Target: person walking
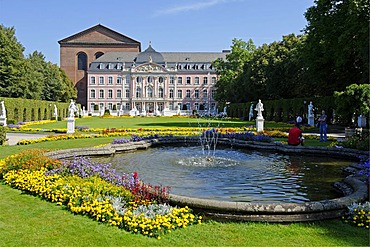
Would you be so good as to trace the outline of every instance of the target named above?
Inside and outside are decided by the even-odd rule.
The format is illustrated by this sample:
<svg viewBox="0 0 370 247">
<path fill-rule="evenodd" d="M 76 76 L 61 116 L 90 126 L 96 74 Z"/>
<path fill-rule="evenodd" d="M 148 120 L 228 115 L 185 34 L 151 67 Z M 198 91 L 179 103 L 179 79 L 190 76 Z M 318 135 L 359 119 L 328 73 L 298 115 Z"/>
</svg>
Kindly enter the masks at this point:
<svg viewBox="0 0 370 247">
<path fill-rule="evenodd" d="M 327 140 L 327 115 L 326 115 L 324 110 L 322 110 L 322 113 L 318 120 L 318 122 L 320 133 L 320 142 L 326 142 Z"/>
</svg>

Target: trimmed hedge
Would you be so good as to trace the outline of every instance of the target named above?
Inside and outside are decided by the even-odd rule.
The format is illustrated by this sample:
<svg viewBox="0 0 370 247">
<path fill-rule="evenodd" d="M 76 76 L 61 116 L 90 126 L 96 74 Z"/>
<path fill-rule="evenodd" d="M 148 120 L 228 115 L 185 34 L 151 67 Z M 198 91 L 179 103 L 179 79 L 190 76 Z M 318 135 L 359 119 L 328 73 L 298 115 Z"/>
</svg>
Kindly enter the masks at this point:
<svg viewBox="0 0 370 247">
<path fill-rule="evenodd" d="M 6 141 L 6 131 L 5 127 L 1 126 L 0 127 L 0 145 L 3 145 Z"/>
<path fill-rule="evenodd" d="M 54 117 L 54 104 L 57 106 L 59 118 L 60 116 L 62 118 L 67 117 L 68 111 L 69 103 L 37 100 L 17 98 L 4 98 L 0 98 L 3 100 L 6 108 L 7 114 L 7 123 L 27 122 L 31 121 L 50 120 Z"/>
</svg>

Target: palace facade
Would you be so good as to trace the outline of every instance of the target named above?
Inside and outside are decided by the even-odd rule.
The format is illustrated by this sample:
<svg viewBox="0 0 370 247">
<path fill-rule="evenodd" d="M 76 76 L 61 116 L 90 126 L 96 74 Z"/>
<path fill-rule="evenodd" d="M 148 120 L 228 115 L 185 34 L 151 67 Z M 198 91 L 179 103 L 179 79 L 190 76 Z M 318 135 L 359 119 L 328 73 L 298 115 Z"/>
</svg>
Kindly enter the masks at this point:
<svg viewBox="0 0 370 247">
<path fill-rule="evenodd" d="M 116 110 L 117 114 L 146 115 L 150 114 L 157 115 L 172 115 L 197 110 L 201 112 L 212 114 L 217 113 L 217 103 L 215 98 L 217 75 L 211 63 L 219 58 L 225 59 L 227 52 L 157 52 L 150 43 L 146 50 L 141 52 L 141 43 L 107 28 L 99 24 L 91 28 L 60 41 L 60 51 L 61 67 L 74 82 L 78 90 L 78 101 L 89 113 L 100 112 L 109 109 L 112 113 Z"/>
</svg>

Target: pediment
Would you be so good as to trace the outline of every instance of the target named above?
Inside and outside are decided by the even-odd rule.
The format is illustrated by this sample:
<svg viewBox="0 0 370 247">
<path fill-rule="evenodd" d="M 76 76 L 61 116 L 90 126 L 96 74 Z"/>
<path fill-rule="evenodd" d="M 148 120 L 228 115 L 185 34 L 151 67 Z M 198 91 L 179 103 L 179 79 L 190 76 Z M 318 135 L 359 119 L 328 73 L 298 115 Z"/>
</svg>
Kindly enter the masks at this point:
<svg viewBox="0 0 370 247">
<path fill-rule="evenodd" d="M 140 42 L 119 33 L 104 26 L 99 24 L 95 26 L 73 35 L 57 42 L 60 44 L 64 44 L 83 43 L 113 43 L 132 44 L 136 44 L 140 45 Z"/>
<path fill-rule="evenodd" d="M 162 72 L 166 73 L 168 71 L 165 68 L 157 64 L 153 63 L 147 63 L 140 65 L 132 69 L 132 72 Z"/>
</svg>

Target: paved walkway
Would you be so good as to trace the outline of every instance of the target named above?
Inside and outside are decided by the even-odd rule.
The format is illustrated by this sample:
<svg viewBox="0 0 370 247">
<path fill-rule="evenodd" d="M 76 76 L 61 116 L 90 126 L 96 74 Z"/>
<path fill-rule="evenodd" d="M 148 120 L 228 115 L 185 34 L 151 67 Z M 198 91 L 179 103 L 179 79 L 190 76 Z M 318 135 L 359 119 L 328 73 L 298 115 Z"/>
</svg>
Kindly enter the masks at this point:
<svg viewBox="0 0 370 247">
<path fill-rule="evenodd" d="M 8 139 L 7 143 L 9 144 L 7 145 L 16 145 L 19 141 L 23 140 L 27 140 L 38 139 L 49 135 L 47 134 L 36 134 L 20 133 L 12 132 L 10 133 L 6 133 L 6 138 Z"/>
</svg>

